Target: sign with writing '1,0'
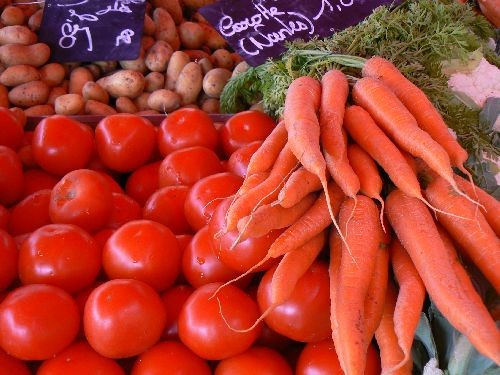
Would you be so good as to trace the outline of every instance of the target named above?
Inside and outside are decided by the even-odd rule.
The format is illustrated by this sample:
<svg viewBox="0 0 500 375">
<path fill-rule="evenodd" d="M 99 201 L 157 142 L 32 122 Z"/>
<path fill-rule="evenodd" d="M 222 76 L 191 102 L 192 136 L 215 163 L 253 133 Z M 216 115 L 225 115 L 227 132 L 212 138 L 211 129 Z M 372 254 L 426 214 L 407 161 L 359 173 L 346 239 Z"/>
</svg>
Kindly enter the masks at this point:
<svg viewBox="0 0 500 375">
<path fill-rule="evenodd" d="M 381 5 L 397 3 L 400 1 L 374 0 L 222 0 L 198 10 L 222 35 L 235 50 L 250 64 L 255 66 L 263 63 L 269 57 L 278 57 L 285 49 L 285 42 L 297 39 L 307 40 L 316 36 L 323 37 L 330 36 L 334 32 L 344 29 L 359 22 L 369 15 L 375 8 Z"/>
<path fill-rule="evenodd" d="M 51 47 L 51 61 L 65 62 L 88 61 L 123 60 L 133 60 L 139 56 L 145 14 L 146 0 L 46 0 L 41 26 L 39 32 L 39 39 Z"/>
</svg>

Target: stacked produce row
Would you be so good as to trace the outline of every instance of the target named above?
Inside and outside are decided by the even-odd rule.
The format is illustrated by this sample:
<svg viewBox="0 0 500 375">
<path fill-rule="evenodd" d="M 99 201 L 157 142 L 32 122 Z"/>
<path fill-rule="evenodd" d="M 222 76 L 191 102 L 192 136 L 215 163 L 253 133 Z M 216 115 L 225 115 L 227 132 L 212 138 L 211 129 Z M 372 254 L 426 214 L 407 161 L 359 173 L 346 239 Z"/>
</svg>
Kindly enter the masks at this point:
<svg viewBox="0 0 500 375">
<path fill-rule="evenodd" d="M 2 7 L 0 35 L 0 105 L 6 107 L 19 107 L 29 116 L 58 114 L 73 115 L 91 114 L 104 115 L 120 112 L 149 114 L 167 113 L 184 106 L 197 106 L 210 113 L 219 112 L 219 94 L 235 70 L 245 69 L 246 65 L 238 55 L 230 51 L 225 40 L 196 10 L 201 4 L 195 1 L 182 3 L 178 0 L 156 0 L 148 1 L 139 58 L 132 61 L 99 61 L 79 63 L 68 63 L 50 62 L 51 51 L 49 47 L 38 39 L 38 33 L 43 15 L 42 3 L 29 5 L 13 4 Z"/>
</svg>

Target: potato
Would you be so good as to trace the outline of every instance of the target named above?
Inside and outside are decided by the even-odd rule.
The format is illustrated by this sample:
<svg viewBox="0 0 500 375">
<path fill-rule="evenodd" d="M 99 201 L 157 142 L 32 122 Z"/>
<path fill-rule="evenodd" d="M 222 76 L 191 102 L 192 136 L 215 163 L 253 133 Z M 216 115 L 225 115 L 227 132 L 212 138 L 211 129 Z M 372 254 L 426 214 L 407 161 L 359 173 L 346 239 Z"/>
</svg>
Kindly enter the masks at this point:
<svg viewBox="0 0 500 375">
<path fill-rule="evenodd" d="M 180 0 L 153 0 L 153 4 L 154 8 L 162 8 L 168 11 L 177 26 L 178 25 L 183 21 L 183 11 L 182 6 Z"/>
<path fill-rule="evenodd" d="M 66 88 L 61 86 L 56 86 L 58 87 L 53 87 L 51 88 L 47 102 L 47 104 L 54 105 L 55 101 L 59 96 L 64 95 L 68 93 Z"/>
<path fill-rule="evenodd" d="M 194 10 L 198 9 L 206 5 L 212 4 L 213 3 L 217 1 L 218 0 L 183 0 L 183 4 L 187 7 Z"/>
<path fill-rule="evenodd" d="M 149 50 L 154 44 L 157 41 L 153 38 L 155 37 L 144 35 L 146 36 L 142 36 L 141 41 L 141 48 L 145 51 Z"/>
<path fill-rule="evenodd" d="M 119 61 L 119 65 L 124 69 L 129 70 L 133 70 L 139 72 L 143 74 L 147 71 L 147 67 L 145 63 L 145 53 L 143 49 L 141 49 L 138 58 L 134 60 L 125 60 Z"/>
<path fill-rule="evenodd" d="M 151 72 L 145 76 L 145 84 L 144 91 L 148 92 L 152 92 L 159 89 L 163 88 L 165 84 L 165 75 L 159 72 Z"/>
<path fill-rule="evenodd" d="M 103 74 L 107 74 L 112 72 L 116 70 L 118 66 L 118 62 L 116 61 L 94 61 L 93 63 L 99 66 Z"/>
<path fill-rule="evenodd" d="M 176 25 L 172 17 L 166 9 L 160 8 L 156 8 L 153 13 L 153 19 L 156 25 L 156 29 L 155 36 L 156 40 L 162 40 L 168 42 L 174 50 L 178 50 L 180 47 L 180 39 L 178 34 Z"/>
<path fill-rule="evenodd" d="M 19 1 L 16 5 L 17 6 L 21 9 L 27 18 L 28 18 L 40 9 L 39 4 L 40 3 L 31 3 L 27 2 L 27 4 L 19 4 L 23 1 Z"/>
<path fill-rule="evenodd" d="M 85 101 L 81 95 L 77 94 L 65 94 L 67 95 L 62 95 L 58 97 L 55 101 L 54 105 L 54 109 L 58 115 L 65 115 L 70 116 L 77 115 L 83 112 L 85 105 Z"/>
<path fill-rule="evenodd" d="M 40 104 L 42 105 L 38 105 L 27 108 L 24 111 L 25 116 L 50 116 L 55 114 L 55 111 L 53 106 L 49 104 Z"/>
<path fill-rule="evenodd" d="M 212 61 L 214 66 L 218 68 L 224 68 L 230 70 L 232 70 L 234 66 L 233 67 L 234 63 L 231 54 L 232 53 L 225 49 L 217 49 L 212 53 L 211 58 Z"/>
<path fill-rule="evenodd" d="M 94 78 L 91 72 L 87 68 L 83 67 L 78 67 L 71 71 L 69 81 L 69 93 L 82 95 L 82 91 L 83 87 L 86 83 L 90 81 L 94 81 Z"/>
<path fill-rule="evenodd" d="M 186 64 L 190 63 L 190 59 L 188 55 L 182 51 L 175 51 L 172 56 L 169 62 L 166 73 L 166 84 L 165 88 L 172 90 L 175 88 L 176 82 L 180 73 Z"/>
<path fill-rule="evenodd" d="M 200 108 L 204 111 L 208 113 L 219 113 L 220 111 L 220 104 L 219 99 L 213 98 L 207 98 L 207 99 L 203 101 Z"/>
<path fill-rule="evenodd" d="M 46 82 L 50 86 L 59 86 L 63 81 L 65 77 L 66 73 L 65 67 L 58 63 L 49 63 L 39 68 L 40 78 L 41 80 Z"/>
<path fill-rule="evenodd" d="M 18 25 L 22 25 L 25 23 L 26 17 L 21 9 L 17 8 L 19 7 L 9 5 L 5 7 L 0 16 L 0 21 L 6 26 Z"/>
<path fill-rule="evenodd" d="M 169 113 L 175 110 L 180 107 L 181 99 L 179 94 L 171 90 L 163 89 L 152 92 L 148 99 L 148 105 L 151 109 L 156 110 L 162 113 Z"/>
<path fill-rule="evenodd" d="M 232 73 L 230 70 L 222 68 L 214 68 L 205 74 L 203 78 L 203 90 L 206 95 L 213 98 L 219 98 L 227 82 L 231 77 Z"/>
<path fill-rule="evenodd" d="M 170 59 L 174 51 L 173 50 L 169 43 L 161 40 L 159 40 L 146 52 L 145 63 L 149 70 L 155 72 L 165 72 L 167 68 Z"/>
<path fill-rule="evenodd" d="M 175 91 L 180 95 L 181 99 L 181 105 L 191 104 L 195 103 L 202 89 L 202 82 L 203 78 L 202 71 L 200 65 L 195 62 L 190 62 L 186 64 L 180 73 L 175 86 Z"/>
<path fill-rule="evenodd" d="M 93 100 L 101 102 L 108 105 L 109 99 L 109 95 L 106 90 L 97 83 L 92 81 L 88 81 L 82 88 L 82 95 L 85 100 Z"/>
<path fill-rule="evenodd" d="M 110 115 L 118 113 L 117 112 L 114 108 L 106 104 L 93 100 L 87 100 L 85 103 L 85 113 L 89 115 L 100 115 L 105 116 Z"/>
<path fill-rule="evenodd" d="M 46 104 L 49 96 L 50 90 L 50 86 L 42 81 L 31 81 L 15 87 L 9 92 L 8 96 L 10 103 L 21 108 L 25 108 L 41 104 Z"/>
<path fill-rule="evenodd" d="M 29 17 L 28 22 L 28 26 L 32 31 L 37 32 L 40 28 L 41 23 L 43 16 L 43 9 L 38 9 L 34 14 Z"/>
<path fill-rule="evenodd" d="M 6 107 L 6 108 L 10 107 L 10 104 L 8 96 L 8 90 L 4 85 L 0 84 L 0 107 Z"/>
<path fill-rule="evenodd" d="M 198 64 L 201 66 L 203 74 L 204 75 L 209 71 L 214 68 L 214 67 L 210 59 L 208 58 L 203 58 L 198 61 Z"/>
<path fill-rule="evenodd" d="M 234 76 L 241 73 L 246 71 L 249 67 L 248 63 L 246 61 L 242 61 L 235 66 L 232 72 L 232 76 Z"/>
<path fill-rule="evenodd" d="M 135 114 L 140 116 L 153 115 L 157 115 L 161 113 L 157 111 L 149 109 L 150 110 L 145 110 L 136 112 Z"/>
<path fill-rule="evenodd" d="M 139 72 L 132 70 L 128 70 L 119 70 L 111 75 L 100 78 L 97 82 L 100 85 L 107 91 L 109 95 L 116 98 L 122 96 L 131 98 L 135 98 L 142 93 L 145 85 L 145 80 L 143 75 Z"/>
<path fill-rule="evenodd" d="M 233 62 L 233 66 L 235 66 L 245 61 L 241 55 L 236 52 L 232 52 L 231 55 Z"/>
<path fill-rule="evenodd" d="M 41 76 L 39 72 L 35 67 L 28 65 L 14 65 L 16 66 L 11 66 L 1 73 L 0 78 L 0 84 L 11 87 L 20 85 L 28 82 L 33 81 L 39 80 Z"/>
<path fill-rule="evenodd" d="M 156 30 L 156 25 L 153 19 L 147 14 L 145 15 L 143 31 L 143 36 L 153 36 Z"/>
<path fill-rule="evenodd" d="M 100 78 L 102 73 L 101 74 L 101 69 L 98 65 L 94 64 L 89 64 L 84 66 L 91 72 L 93 77 L 94 77 L 94 80 L 96 80 Z"/>
<path fill-rule="evenodd" d="M 204 32 L 204 44 L 212 50 L 215 50 L 227 47 L 227 43 L 223 36 L 213 27 L 209 24 L 200 22 L 199 25 L 203 28 Z"/>
<path fill-rule="evenodd" d="M 26 26 L 16 25 L 6 26 L 0 29 L 0 45 L 12 44 L 31 45 L 36 43 L 38 38 L 37 35 Z"/>
<path fill-rule="evenodd" d="M 149 110 L 151 108 L 148 105 L 148 100 L 151 93 L 147 92 L 143 92 L 143 93 L 133 100 L 134 103 L 140 112 L 141 111 Z"/>
<path fill-rule="evenodd" d="M 189 49 L 200 49 L 204 42 L 204 28 L 197 23 L 188 21 L 181 23 L 178 27 L 178 31 L 181 43 L 184 48 Z"/>
<path fill-rule="evenodd" d="M 204 58 L 210 58 L 210 54 L 204 50 L 198 49 L 199 50 L 185 49 L 182 51 L 187 54 L 189 57 L 191 61 L 195 61 L 196 62 Z"/>
<path fill-rule="evenodd" d="M 134 102 L 129 98 L 127 97 L 120 97 L 116 99 L 115 103 L 115 107 L 118 113 L 134 113 L 138 111 L 138 109 Z"/>
<path fill-rule="evenodd" d="M 37 67 L 44 65 L 48 60 L 50 56 L 50 49 L 48 45 L 44 43 L 37 43 L 32 45 L 10 44 L 4 45 L 0 47 L 0 60 L 3 65 L 7 67 L 9 66 L 25 64 Z"/>
</svg>

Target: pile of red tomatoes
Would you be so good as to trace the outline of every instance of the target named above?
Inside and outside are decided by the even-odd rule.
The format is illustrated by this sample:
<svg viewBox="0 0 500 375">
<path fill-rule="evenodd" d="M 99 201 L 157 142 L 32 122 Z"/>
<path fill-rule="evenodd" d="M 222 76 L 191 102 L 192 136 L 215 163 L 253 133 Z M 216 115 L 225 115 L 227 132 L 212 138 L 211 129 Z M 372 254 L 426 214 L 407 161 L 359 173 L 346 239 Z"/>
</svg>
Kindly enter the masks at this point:
<svg viewBox="0 0 500 375">
<path fill-rule="evenodd" d="M 169 114 L 158 127 L 146 119 L 132 114 L 121 114 L 105 117 L 93 128 L 71 118 L 57 115 L 45 118 L 32 129 L 24 129 L 22 121 L 6 108 L 0 109 L 0 374 L 18 375 L 97 374 L 217 374 L 340 374 L 329 324 L 329 282 L 326 259 L 319 259 L 300 280 L 290 300 L 274 309 L 261 323 L 249 330 L 266 308 L 268 284 L 276 263 L 269 262 L 256 272 L 216 291 L 223 283 L 236 278 L 262 258 L 280 231 L 258 238 L 250 238 L 233 246 L 237 234 L 224 230 L 224 217 L 232 198 L 242 184 L 249 158 L 276 125 L 273 119 L 261 112 L 246 111 L 236 114 L 223 124 L 214 123 L 210 116 L 198 109 L 181 109 Z M 366 374 L 380 373 L 377 350 L 370 348 Z"/>
</svg>

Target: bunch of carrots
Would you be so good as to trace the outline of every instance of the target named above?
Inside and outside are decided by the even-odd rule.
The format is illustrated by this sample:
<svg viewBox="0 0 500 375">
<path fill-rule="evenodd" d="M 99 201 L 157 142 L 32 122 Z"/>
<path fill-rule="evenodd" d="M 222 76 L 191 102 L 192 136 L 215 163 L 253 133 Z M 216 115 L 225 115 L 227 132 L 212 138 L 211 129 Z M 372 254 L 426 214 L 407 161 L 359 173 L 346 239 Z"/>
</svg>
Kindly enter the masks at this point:
<svg viewBox="0 0 500 375">
<path fill-rule="evenodd" d="M 332 336 L 342 368 L 347 375 L 364 374 L 367 347 L 374 337 L 380 349 L 382 367 L 385 374 L 411 374 L 411 346 L 427 294 L 453 326 L 467 337 L 479 352 L 500 364 L 500 332 L 460 260 L 464 258 L 475 264 L 496 291 L 500 292 L 500 202 L 473 184 L 464 165 L 468 155 L 451 134 L 438 111 L 420 89 L 412 83 L 388 60 L 376 56 L 366 60 L 360 78 L 350 87 L 346 74 L 336 69 L 330 70 L 319 80 L 306 76 L 296 78 L 288 88 L 282 120 L 251 158 L 244 183 L 233 199 L 226 214 L 226 231 L 239 231 L 238 241 L 251 237 L 260 237 L 276 229 L 283 230 L 261 261 L 244 274 L 253 272 L 272 258 L 280 258 L 272 283 L 273 302 L 270 308 L 262 313 L 261 320 L 275 307 L 289 298 L 297 281 L 307 270 L 328 242 L 330 255 L 329 259 Z M 427 184 L 423 187 L 417 177 L 426 175 Z M 470 178 L 460 177 L 452 168 L 456 168 Z"/>
</svg>

